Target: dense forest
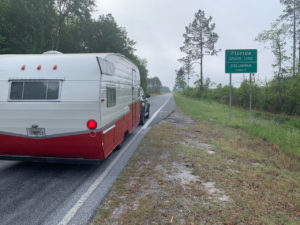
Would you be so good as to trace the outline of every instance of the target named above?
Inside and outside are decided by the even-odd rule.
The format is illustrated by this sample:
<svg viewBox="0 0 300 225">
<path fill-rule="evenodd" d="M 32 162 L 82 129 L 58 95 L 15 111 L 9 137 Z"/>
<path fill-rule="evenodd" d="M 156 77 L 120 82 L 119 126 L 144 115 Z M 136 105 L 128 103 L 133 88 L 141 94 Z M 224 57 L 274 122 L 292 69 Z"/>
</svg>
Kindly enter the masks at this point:
<svg viewBox="0 0 300 225">
<path fill-rule="evenodd" d="M 0 54 L 18 54 L 41 53 L 48 50 L 57 50 L 64 53 L 80 53 L 103 52 L 115 52 L 123 54 L 133 61 L 139 68 L 141 75 L 141 83 L 145 91 L 147 91 L 147 61 L 138 57 L 135 53 L 135 41 L 131 40 L 128 36 L 125 28 L 118 26 L 112 14 L 102 15 L 96 20 L 92 18 L 92 13 L 95 7 L 95 0 L 0 0 Z"/>
<path fill-rule="evenodd" d="M 300 0 L 279 0 L 284 7 L 282 13 L 277 20 L 272 22 L 269 29 L 261 32 L 255 37 L 255 41 L 262 44 L 271 49 L 274 56 L 274 60 L 273 67 L 274 75 L 272 79 L 268 81 L 260 81 L 254 77 L 252 103 L 255 108 L 259 110 L 263 110 L 275 113 L 284 113 L 294 115 L 300 115 Z M 184 40 L 184 44 L 181 50 L 186 56 L 178 60 L 183 64 L 176 72 L 176 78 L 174 90 L 181 91 L 185 95 L 193 97 L 213 99 L 224 103 L 228 103 L 229 89 L 227 85 L 223 86 L 220 84 L 214 85 L 207 76 L 204 80 L 203 71 L 203 57 L 207 55 L 216 55 L 220 50 L 214 48 L 219 36 L 214 31 L 216 25 L 212 21 L 212 17 L 207 17 L 203 11 L 199 10 L 195 15 L 194 19 L 186 28 L 186 33 L 183 34 Z M 246 77 L 239 87 L 233 89 L 233 104 L 240 107 L 249 108 L 249 94 L 250 82 Z M 201 68 L 198 76 L 193 69 L 194 63 L 199 63 Z M 190 80 L 193 75 L 198 77 L 192 88 L 190 85 Z M 288 49 L 292 49 L 292 53 L 290 54 Z"/>
</svg>

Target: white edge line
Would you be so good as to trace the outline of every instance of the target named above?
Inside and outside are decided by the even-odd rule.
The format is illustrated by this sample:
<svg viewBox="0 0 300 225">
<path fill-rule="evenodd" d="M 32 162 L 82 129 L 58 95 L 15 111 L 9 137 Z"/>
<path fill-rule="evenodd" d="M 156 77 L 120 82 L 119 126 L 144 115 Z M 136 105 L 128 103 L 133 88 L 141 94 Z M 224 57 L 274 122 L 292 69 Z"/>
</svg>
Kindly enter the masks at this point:
<svg viewBox="0 0 300 225">
<path fill-rule="evenodd" d="M 146 129 L 149 125 L 154 119 L 161 110 L 169 101 L 172 96 L 172 94 L 167 100 L 154 114 L 146 123 L 142 128 L 142 129 Z"/>
<path fill-rule="evenodd" d="M 72 219 L 76 214 L 77 212 L 87 200 L 89 197 L 97 187 L 104 179 L 115 165 L 121 157 L 125 152 L 123 148 L 124 151 L 121 151 L 121 152 L 111 163 L 106 169 L 93 183 L 89 188 L 80 198 L 75 204 L 68 212 L 58 224 L 59 225 L 67 225 Z M 135 135 L 131 140 L 126 146 L 125 148 L 126 148 L 131 145 L 131 144 L 135 139 L 142 131 L 148 127 L 148 126 L 153 120 L 157 115 L 162 108 L 167 104 L 172 96 L 172 94 L 167 100 L 154 114 L 147 122 Z"/>
</svg>

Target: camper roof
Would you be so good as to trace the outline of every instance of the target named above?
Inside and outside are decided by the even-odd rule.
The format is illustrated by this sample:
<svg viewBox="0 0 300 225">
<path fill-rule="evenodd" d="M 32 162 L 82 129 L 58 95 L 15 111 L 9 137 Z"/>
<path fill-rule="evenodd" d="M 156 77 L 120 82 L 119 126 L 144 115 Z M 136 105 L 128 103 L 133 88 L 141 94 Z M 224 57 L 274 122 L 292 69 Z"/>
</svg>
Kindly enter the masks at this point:
<svg viewBox="0 0 300 225">
<path fill-rule="evenodd" d="M 111 56 L 125 57 L 119 54 L 111 53 L 92 53 L 90 54 L 38 54 L 16 55 L 0 55 L 0 80 L 19 79 L 57 79 L 80 80 L 97 80 L 99 77 L 99 69 L 97 61 L 97 57 L 101 58 L 106 59 Z"/>
</svg>

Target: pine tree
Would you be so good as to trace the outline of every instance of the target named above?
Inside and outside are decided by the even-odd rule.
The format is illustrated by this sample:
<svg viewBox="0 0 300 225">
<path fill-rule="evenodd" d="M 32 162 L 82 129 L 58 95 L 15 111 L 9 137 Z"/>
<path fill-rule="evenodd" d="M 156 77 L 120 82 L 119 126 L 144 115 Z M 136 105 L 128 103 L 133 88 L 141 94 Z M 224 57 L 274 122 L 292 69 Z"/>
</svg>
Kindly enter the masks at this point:
<svg viewBox="0 0 300 225">
<path fill-rule="evenodd" d="M 194 75 L 193 62 L 192 57 L 191 59 L 191 54 L 187 54 L 187 56 L 180 59 L 178 61 L 182 63 L 183 65 L 183 71 L 186 76 L 187 84 L 187 88 L 189 88 L 190 82 L 191 77 Z"/>
<path fill-rule="evenodd" d="M 176 90 L 184 90 L 186 88 L 185 75 L 184 69 L 182 66 L 179 70 L 175 71 L 176 73 L 175 87 L 173 88 Z"/>
<path fill-rule="evenodd" d="M 259 42 L 266 43 L 270 43 L 271 50 L 275 57 L 275 61 L 272 65 L 275 69 L 276 78 L 280 81 L 283 77 L 287 70 L 285 67 L 285 63 L 289 58 L 286 54 L 286 48 L 285 50 L 286 42 L 286 35 L 288 28 L 286 25 L 281 25 L 277 22 L 271 25 L 271 29 L 269 30 L 264 31 L 257 36 L 255 40 Z"/>
<path fill-rule="evenodd" d="M 215 23 L 212 23 L 212 17 L 206 18 L 204 11 L 200 10 L 195 14 L 194 20 L 186 28 L 186 33 L 183 34 L 184 39 L 184 46 L 180 50 L 185 53 L 195 62 L 199 62 L 200 66 L 200 84 L 199 86 L 201 90 L 203 87 L 203 57 L 206 55 L 216 55 L 220 50 L 215 50 L 215 45 L 219 37 L 214 31 L 215 27 Z"/>
</svg>

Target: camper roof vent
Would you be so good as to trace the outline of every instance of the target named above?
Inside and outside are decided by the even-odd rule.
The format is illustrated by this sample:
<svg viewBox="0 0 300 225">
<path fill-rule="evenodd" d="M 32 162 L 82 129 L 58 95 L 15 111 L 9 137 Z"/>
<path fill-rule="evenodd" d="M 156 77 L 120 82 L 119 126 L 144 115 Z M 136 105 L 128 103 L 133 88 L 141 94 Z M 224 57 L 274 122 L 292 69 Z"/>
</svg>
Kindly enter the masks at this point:
<svg viewBox="0 0 300 225">
<path fill-rule="evenodd" d="M 50 50 L 48 51 L 47 51 L 41 54 L 64 54 L 60 52 L 55 50 Z"/>
</svg>

